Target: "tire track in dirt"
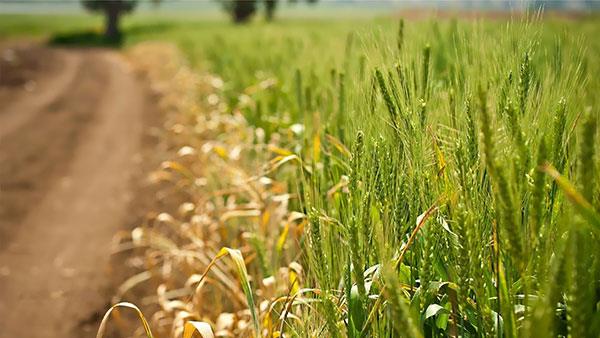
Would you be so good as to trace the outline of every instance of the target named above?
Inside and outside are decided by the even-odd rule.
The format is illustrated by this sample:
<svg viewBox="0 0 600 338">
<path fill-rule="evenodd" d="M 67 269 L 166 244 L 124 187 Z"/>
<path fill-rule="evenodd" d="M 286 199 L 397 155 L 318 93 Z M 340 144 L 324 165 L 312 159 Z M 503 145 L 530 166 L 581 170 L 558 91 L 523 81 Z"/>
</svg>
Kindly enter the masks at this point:
<svg viewBox="0 0 600 338">
<path fill-rule="evenodd" d="M 41 79 L 41 83 L 33 82 L 38 97 L 32 102 L 20 99 L 19 96 L 28 93 L 16 93 L 12 92 L 12 99 L 4 98 L 5 106 L 0 110 L 4 113 L 0 115 L 0 139 L 4 139 L 13 132 L 18 130 L 22 125 L 36 116 L 43 108 L 59 98 L 61 93 L 67 92 L 67 87 L 76 85 L 73 81 L 78 78 L 78 72 L 82 71 L 82 60 L 81 55 L 66 52 L 61 50 L 52 52 L 48 55 L 41 54 L 37 57 L 45 58 L 51 58 L 43 62 L 51 62 L 55 63 L 52 68 L 52 75 Z M 0 68 L 0 77 L 2 74 L 2 68 Z"/>
<path fill-rule="evenodd" d="M 5 107 L 21 107 L 30 114 L 0 138 L 0 203 L 2 210 L 0 225 L 0 337 L 81 337 L 80 325 L 106 306 L 104 290 L 110 282 L 106 275 L 112 236 L 128 222 L 128 210 L 133 194 L 131 183 L 136 171 L 144 128 L 144 114 L 149 104 L 143 88 L 117 53 L 103 50 L 61 50 L 59 58 L 76 69 L 71 80 L 63 79 L 69 85 L 48 87 L 42 90 L 56 90 L 58 94 L 22 95 Z M 0 106 L 0 116 L 17 113 Z"/>
<path fill-rule="evenodd" d="M 48 57 L 53 62 L 59 63 L 64 72 L 41 73 L 34 79 L 39 87 L 33 92 L 19 91 L 10 98 L 3 98 L 7 102 L 0 110 L 0 180 L 0 250 L 6 247 L 7 243 L 16 232 L 15 227 L 33 205 L 37 204 L 52 184 L 63 175 L 73 154 L 77 143 L 94 117 L 93 107 L 100 98 L 91 97 L 87 94 L 106 84 L 108 78 L 98 66 L 94 56 L 85 56 L 81 53 L 69 53 L 65 51 L 44 51 L 40 57 Z"/>
</svg>

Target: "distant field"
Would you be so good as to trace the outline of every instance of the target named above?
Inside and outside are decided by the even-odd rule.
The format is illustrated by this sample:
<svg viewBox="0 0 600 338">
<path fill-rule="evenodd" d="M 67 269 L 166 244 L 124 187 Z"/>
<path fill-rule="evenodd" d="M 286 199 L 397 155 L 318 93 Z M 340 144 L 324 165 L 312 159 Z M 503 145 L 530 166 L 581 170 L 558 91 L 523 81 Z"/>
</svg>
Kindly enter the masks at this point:
<svg viewBox="0 0 600 338">
<path fill-rule="evenodd" d="M 172 184 L 188 200 L 171 216 L 160 215 L 146 233 L 142 256 L 158 287 L 159 320 L 164 326 L 181 324 L 178 316 L 206 321 L 214 327 L 223 320 L 237 323 L 226 326 L 232 336 L 371 337 L 548 337 L 555 336 L 592 337 L 600 331 L 600 143 L 598 132 L 600 120 L 600 26 L 598 17 L 499 20 L 443 19 L 402 20 L 398 17 L 284 19 L 235 27 L 223 18 L 132 16 L 124 22 L 126 50 L 144 41 L 172 41 L 184 54 L 185 72 L 171 69 L 166 108 L 178 114 L 169 121 L 173 158 L 162 166 Z M 101 22 L 84 17 L 0 16 L 0 31 L 5 37 L 68 34 L 98 28 Z M 208 264 L 207 255 L 231 256 L 237 267 Z M 205 268 L 214 273 L 204 289 L 185 289 L 200 281 Z M 238 257 L 235 251 L 218 251 L 222 246 L 241 250 Z M 151 52 L 141 52 L 135 57 L 151 59 Z M 169 70 L 164 59 L 155 68 Z"/>
<path fill-rule="evenodd" d="M 201 59 L 205 67 L 208 60 L 214 68 L 222 61 L 208 55 L 218 46 L 220 48 L 236 48 L 239 41 L 245 47 L 268 44 L 266 51 L 278 53 L 283 45 L 275 43 L 284 41 L 283 35 L 287 36 L 287 41 L 296 40 L 311 44 L 312 48 L 324 48 L 318 53 L 320 58 L 324 57 L 341 62 L 346 35 L 350 32 L 371 32 L 374 26 L 378 27 L 380 36 L 393 35 L 397 19 L 382 14 L 372 10 L 360 16 L 360 11 L 345 10 L 342 14 L 304 19 L 295 17 L 298 11 L 292 12 L 273 24 L 255 23 L 242 27 L 232 26 L 223 14 L 213 10 L 188 14 L 180 12 L 168 12 L 152 14 L 146 11 L 125 17 L 123 21 L 125 46 L 146 40 L 163 40 L 176 42 L 192 60 Z M 66 35 L 84 32 L 102 33 L 103 16 L 79 13 L 81 14 L 51 15 L 0 14 L 0 39 L 23 37 L 48 38 L 57 35 Z M 568 37 L 566 43 L 576 43 L 577 47 L 585 49 L 584 59 L 597 58 L 600 53 L 600 45 L 595 37 L 600 29 L 597 23 L 598 15 L 582 15 L 577 19 L 552 14 L 549 19 L 533 24 L 538 27 L 540 42 L 547 43 L 559 36 Z M 252 54 L 252 49 L 244 48 L 250 58 L 239 58 L 235 60 L 245 67 L 250 67 L 241 73 L 236 69 L 234 73 L 242 77 L 255 71 L 258 66 L 281 67 L 280 61 L 271 59 L 278 64 L 269 64 L 269 60 L 262 60 L 260 65 L 251 64 L 257 56 Z M 430 28 L 434 18 L 428 19 L 429 13 L 417 11 L 406 11 L 406 16 L 416 18 L 409 29 Z M 496 20 L 483 22 L 479 25 L 493 34 L 494 28 L 508 21 L 508 17 L 501 17 Z M 312 62 L 315 58 L 311 50 L 299 55 L 295 54 L 289 57 L 302 59 L 302 63 Z M 457 13 L 448 15 L 440 14 L 446 18 L 441 20 L 439 25 L 446 25 L 452 22 L 452 17 L 462 17 Z M 232 67 L 228 69 L 213 69 L 223 76 L 223 72 L 232 71 Z M 470 19 L 461 23 L 474 26 L 476 21 Z M 232 77 L 231 81 L 238 83 L 246 79 Z M 240 39 L 229 39 L 230 35 L 234 35 Z M 219 44 L 221 40 L 226 41 L 224 45 Z M 291 60 L 287 60 L 286 64 L 290 64 Z"/>
</svg>

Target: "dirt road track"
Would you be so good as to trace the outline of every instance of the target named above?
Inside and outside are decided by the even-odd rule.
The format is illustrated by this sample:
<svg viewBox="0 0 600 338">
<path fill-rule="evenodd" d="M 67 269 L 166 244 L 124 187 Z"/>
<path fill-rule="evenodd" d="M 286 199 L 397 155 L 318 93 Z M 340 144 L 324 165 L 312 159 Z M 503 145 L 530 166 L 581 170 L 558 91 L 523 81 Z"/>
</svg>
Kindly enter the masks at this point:
<svg viewBox="0 0 600 338">
<path fill-rule="evenodd" d="M 3 58 L 0 69 L 0 338 L 25 337 L 93 337 L 96 331 L 84 332 L 80 324 L 91 318 L 108 304 L 106 295 L 108 255 L 112 236 L 124 226 L 132 197 L 132 176 L 137 175 L 144 127 L 144 116 L 149 104 L 146 94 L 124 60 L 115 52 L 103 50 L 62 50 L 29 46 L 0 54 Z"/>
</svg>

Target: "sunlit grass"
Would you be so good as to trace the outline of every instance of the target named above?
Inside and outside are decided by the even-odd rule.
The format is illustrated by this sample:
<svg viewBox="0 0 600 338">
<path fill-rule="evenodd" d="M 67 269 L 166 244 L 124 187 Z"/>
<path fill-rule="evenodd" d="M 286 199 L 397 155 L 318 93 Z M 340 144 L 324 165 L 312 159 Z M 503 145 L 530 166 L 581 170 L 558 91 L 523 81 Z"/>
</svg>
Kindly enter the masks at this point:
<svg viewBox="0 0 600 338">
<path fill-rule="evenodd" d="M 147 39 L 170 40 L 177 45 L 141 44 L 129 50 L 130 59 L 146 76 L 159 95 L 161 110 L 165 111 L 164 164 L 151 176 L 164 187 L 157 197 L 178 205 L 160 212 L 132 232 L 121 248 L 134 249 L 133 276 L 119 296 L 127 300 L 132 289 L 151 288 L 146 297 L 137 300 L 151 311 L 150 327 L 162 336 L 180 337 L 189 322 L 206 322 L 218 336 L 434 337 L 439 336 L 488 337 L 592 337 L 600 331 L 600 266 L 598 228 L 600 197 L 598 146 L 600 47 L 600 26 L 595 22 L 541 21 L 535 18 L 515 22 L 443 20 L 400 23 L 390 19 L 347 21 L 303 20 L 237 27 L 221 22 L 182 22 L 136 31 L 132 20 L 126 45 Z"/>
</svg>

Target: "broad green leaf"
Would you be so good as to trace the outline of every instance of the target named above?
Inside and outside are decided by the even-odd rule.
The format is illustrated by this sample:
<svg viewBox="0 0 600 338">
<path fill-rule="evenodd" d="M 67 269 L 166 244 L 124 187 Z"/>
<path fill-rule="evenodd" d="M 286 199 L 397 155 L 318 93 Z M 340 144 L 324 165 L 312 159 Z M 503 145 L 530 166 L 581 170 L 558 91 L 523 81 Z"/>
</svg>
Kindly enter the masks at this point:
<svg viewBox="0 0 600 338">
<path fill-rule="evenodd" d="M 438 304 L 430 304 L 427 308 L 425 312 L 425 318 L 426 320 L 433 316 L 435 316 L 441 313 L 449 313 L 447 309 L 442 306 Z"/>
</svg>

